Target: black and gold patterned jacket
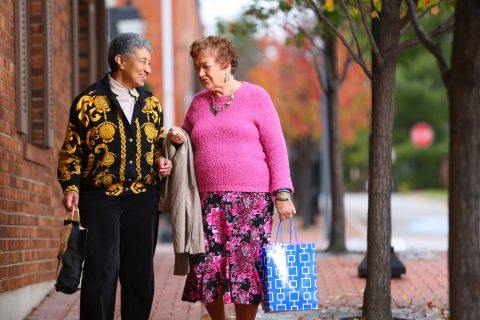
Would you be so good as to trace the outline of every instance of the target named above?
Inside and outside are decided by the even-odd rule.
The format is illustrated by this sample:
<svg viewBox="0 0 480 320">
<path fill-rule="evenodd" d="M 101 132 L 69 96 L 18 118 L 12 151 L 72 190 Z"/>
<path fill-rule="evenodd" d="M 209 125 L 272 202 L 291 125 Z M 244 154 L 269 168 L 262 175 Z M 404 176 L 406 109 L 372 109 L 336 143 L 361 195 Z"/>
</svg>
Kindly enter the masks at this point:
<svg viewBox="0 0 480 320">
<path fill-rule="evenodd" d="M 162 108 L 157 98 L 142 88 L 137 88 L 139 95 L 134 108 L 131 124 L 130 125 L 109 85 L 108 74 L 102 80 L 92 85 L 88 88 L 75 99 L 71 107 L 65 140 L 59 155 L 58 170 L 58 179 L 63 189 L 64 193 L 70 191 L 89 191 L 96 190 L 112 196 L 141 193 L 156 184 L 158 177 L 154 167 L 155 159 L 162 154 L 161 149 L 164 130 Z"/>
</svg>

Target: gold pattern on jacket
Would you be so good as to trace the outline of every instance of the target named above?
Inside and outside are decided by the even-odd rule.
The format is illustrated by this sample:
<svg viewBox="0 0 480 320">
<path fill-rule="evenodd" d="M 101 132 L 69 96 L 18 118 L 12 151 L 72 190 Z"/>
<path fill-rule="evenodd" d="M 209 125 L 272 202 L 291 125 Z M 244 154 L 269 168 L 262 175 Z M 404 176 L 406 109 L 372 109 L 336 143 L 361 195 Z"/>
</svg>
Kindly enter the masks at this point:
<svg viewBox="0 0 480 320">
<path fill-rule="evenodd" d="M 134 132 L 135 148 L 135 169 L 137 176 L 132 183 L 126 182 L 127 146 L 126 128 L 120 112 L 111 107 L 108 96 L 99 94 L 93 91 L 80 97 L 74 108 L 74 113 L 71 113 L 64 144 L 59 154 L 58 178 L 65 192 L 70 191 L 79 191 L 80 179 L 92 181 L 92 188 L 105 190 L 105 194 L 116 196 L 122 194 L 127 186 L 134 194 L 146 191 L 146 184 L 156 184 L 156 173 L 153 167 L 155 158 L 161 155 L 160 142 L 165 131 L 161 122 L 162 109 L 156 97 L 150 96 L 145 99 L 141 112 L 146 120 L 141 123 L 137 117 L 134 121 L 136 127 Z M 149 167 L 146 174 L 142 178 L 142 156 Z M 111 147 L 116 145 L 116 153 L 111 151 Z M 147 147 L 148 152 L 142 153 L 142 148 Z M 108 119 L 114 115 L 115 120 Z"/>
</svg>

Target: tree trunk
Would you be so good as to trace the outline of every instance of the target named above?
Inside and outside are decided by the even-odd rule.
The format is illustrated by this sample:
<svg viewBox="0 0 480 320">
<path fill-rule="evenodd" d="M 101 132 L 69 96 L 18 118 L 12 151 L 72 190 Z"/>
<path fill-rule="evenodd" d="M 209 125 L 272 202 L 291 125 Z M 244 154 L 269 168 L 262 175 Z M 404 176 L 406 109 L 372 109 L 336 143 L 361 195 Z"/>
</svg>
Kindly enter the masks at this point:
<svg viewBox="0 0 480 320">
<path fill-rule="evenodd" d="M 380 14 L 379 29 L 376 38 L 379 50 L 384 60 L 383 66 L 374 60 L 373 65 L 372 90 L 372 127 L 369 150 L 369 177 L 368 192 L 369 196 L 368 213 L 367 254 L 367 263 L 368 267 L 366 287 L 364 295 L 364 316 L 369 320 L 391 320 L 391 258 L 390 254 L 391 234 L 391 189 L 392 183 L 391 166 L 392 135 L 394 115 L 394 92 L 396 72 L 396 63 L 397 57 L 393 54 L 394 50 L 399 44 L 400 30 L 399 16 L 400 0 L 383 0 L 382 5 L 382 10 Z"/>
<path fill-rule="evenodd" d="M 449 173 L 449 257 L 450 295 L 451 318 L 458 320 L 475 320 L 480 319 L 480 46 L 478 38 L 480 34 L 480 3 L 476 0 L 458 0 L 455 15 L 455 24 L 451 71 L 448 85 L 450 108 L 450 150 Z"/>
<path fill-rule="evenodd" d="M 328 81 L 326 91 L 327 99 L 327 103 L 329 139 L 329 145 L 331 189 L 332 215 L 329 244 L 327 251 L 339 253 L 346 252 L 345 235 L 345 228 L 344 195 L 343 172 L 339 123 L 339 104 L 338 89 L 339 91 L 338 59 L 337 46 L 335 37 L 330 37 L 326 39 L 326 45 L 325 49 L 328 62 Z"/>
<path fill-rule="evenodd" d="M 295 205 L 298 213 L 302 218 L 303 221 L 310 221 L 310 193 L 312 173 L 312 153 L 318 150 L 313 144 L 313 141 L 308 137 L 294 145 L 296 156 L 294 162 L 294 167 L 295 201 Z"/>
</svg>

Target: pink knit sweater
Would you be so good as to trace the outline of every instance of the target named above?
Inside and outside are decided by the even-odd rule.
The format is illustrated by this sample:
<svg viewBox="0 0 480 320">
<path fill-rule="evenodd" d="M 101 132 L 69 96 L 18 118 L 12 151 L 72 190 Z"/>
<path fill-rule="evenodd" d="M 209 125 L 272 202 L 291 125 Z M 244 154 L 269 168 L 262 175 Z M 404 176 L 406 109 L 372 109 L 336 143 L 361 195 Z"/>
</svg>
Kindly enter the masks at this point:
<svg viewBox="0 0 480 320">
<path fill-rule="evenodd" d="M 194 147 L 196 176 L 199 192 L 226 191 L 251 192 L 272 192 L 281 188 L 293 188 L 290 175 L 287 151 L 278 115 L 269 95 L 263 88 L 244 81 L 242 86 L 236 91 L 234 100 L 229 109 L 223 112 L 219 112 L 216 116 L 210 111 L 212 93 L 203 91 L 195 95 L 186 116 L 183 127 L 190 135 Z M 227 97 L 216 97 L 215 101 L 221 106 Z"/>
</svg>

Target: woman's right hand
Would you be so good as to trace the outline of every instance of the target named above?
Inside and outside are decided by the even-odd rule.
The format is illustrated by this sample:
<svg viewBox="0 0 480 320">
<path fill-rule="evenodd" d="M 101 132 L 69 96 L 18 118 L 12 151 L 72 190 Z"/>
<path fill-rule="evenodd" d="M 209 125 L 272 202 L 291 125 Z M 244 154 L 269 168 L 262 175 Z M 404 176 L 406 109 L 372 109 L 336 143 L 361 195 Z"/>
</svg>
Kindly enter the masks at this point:
<svg viewBox="0 0 480 320">
<path fill-rule="evenodd" d="M 75 191 L 70 191 L 65 194 L 63 199 L 62 202 L 64 207 L 66 211 L 72 211 L 73 207 L 78 207 L 79 199 L 79 194 Z"/>
<path fill-rule="evenodd" d="M 283 220 L 288 219 L 292 217 L 296 214 L 296 210 L 294 205 L 291 199 L 290 199 L 286 201 L 275 200 L 275 207 L 277 210 L 279 217 L 279 219 L 283 221 Z"/>
<path fill-rule="evenodd" d="M 168 139 L 173 142 L 177 144 L 182 144 L 186 141 L 186 137 L 184 132 L 180 127 L 174 126 L 169 130 L 168 135 Z"/>
</svg>

